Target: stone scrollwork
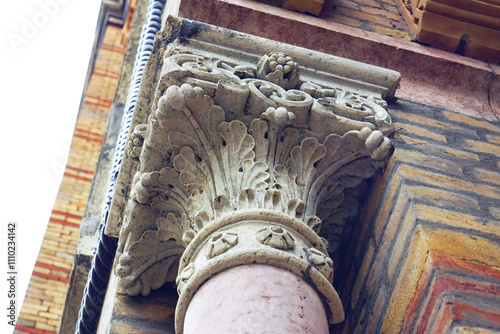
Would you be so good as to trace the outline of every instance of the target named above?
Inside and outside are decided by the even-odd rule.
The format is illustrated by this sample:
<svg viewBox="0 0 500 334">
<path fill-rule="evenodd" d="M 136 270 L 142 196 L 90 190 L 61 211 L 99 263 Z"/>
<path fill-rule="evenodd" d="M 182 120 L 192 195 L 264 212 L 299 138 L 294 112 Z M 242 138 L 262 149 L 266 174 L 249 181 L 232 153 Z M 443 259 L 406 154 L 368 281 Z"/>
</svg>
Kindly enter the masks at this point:
<svg viewBox="0 0 500 334">
<path fill-rule="evenodd" d="M 340 301 L 332 285 L 334 266 L 329 254 L 339 247 L 344 226 L 357 200 L 353 191 L 384 166 L 392 147 L 388 136 L 392 129 L 386 107 L 379 96 L 363 96 L 357 93 L 308 81 L 301 81 L 300 66 L 289 54 L 278 51 L 264 55 L 257 63 L 222 60 L 176 48 L 166 52 L 147 123 L 137 126 L 131 135 L 128 153 L 130 158 L 139 160 L 120 236 L 116 273 L 123 288 L 131 295 L 146 294 L 167 282 L 177 282 L 179 294 L 177 329 L 182 328 L 183 311 L 199 285 L 218 272 L 237 265 L 259 263 L 281 266 L 299 275 L 308 274 L 312 283 L 328 302 L 331 323 L 342 321 Z"/>
</svg>

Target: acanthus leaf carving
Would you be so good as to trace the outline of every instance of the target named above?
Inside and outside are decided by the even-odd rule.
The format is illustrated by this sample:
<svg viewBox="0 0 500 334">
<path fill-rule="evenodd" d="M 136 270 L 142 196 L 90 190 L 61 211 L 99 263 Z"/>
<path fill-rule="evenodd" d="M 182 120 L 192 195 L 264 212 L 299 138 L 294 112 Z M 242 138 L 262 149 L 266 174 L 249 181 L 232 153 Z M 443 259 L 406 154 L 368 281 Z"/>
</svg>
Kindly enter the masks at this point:
<svg viewBox="0 0 500 334">
<path fill-rule="evenodd" d="M 392 130 L 386 107 L 380 98 L 308 81 L 303 83 L 299 74 L 299 65 L 289 56 L 279 51 L 263 56 L 258 64 L 239 64 L 176 50 L 165 59 L 148 123 L 139 127 L 144 138 L 144 144 L 134 137 L 132 144 L 142 144 L 142 149 L 131 147 L 131 152 L 140 153 L 138 170 L 129 204 L 147 207 L 151 215 L 158 215 L 155 226 L 144 224 L 135 230 L 131 227 L 142 215 L 131 216 L 120 241 L 120 256 L 116 270 L 122 284 L 130 294 L 145 294 L 167 281 L 174 281 L 176 274 L 179 293 L 207 268 L 206 263 L 233 256 L 234 252 L 249 249 L 286 254 L 307 266 L 311 264 L 331 283 L 334 264 L 326 251 L 335 252 L 340 245 L 347 221 L 354 216 L 358 205 L 356 194 L 345 191 L 359 188 L 383 166 L 392 146 L 387 136 Z M 251 233 L 239 233 L 238 226 L 249 223 L 259 217 Z M 153 165 L 148 159 L 153 151 L 161 158 Z M 232 218 L 246 214 L 252 219 L 237 221 Z M 272 222 L 269 217 L 274 215 L 279 216 Z"/>
<path fill-rule="evenodd" d="M 159 230 L 155 231 L 145 231 L 139 240 L 132 243 L 125 253 L 120 256 L 118 264 L 115 271 L 120 279 L 121 287 L 125 289 L 130 295 L 136 295 L 141 294 L 145 296 L 149 294 L 152 289 L 157 289 L 162 286 L 165 282 L 173 282 L 176 278 L 176 270 L 178 266 L 178 261 L 182 254 L 185 248 L 182 239 L 183 230 L 188 225 L 186 215 L 177 218 L 173 213 L 169 213 L 167 217 L 161 217 L 157 219 L 156 224 Z"/>
</svg>

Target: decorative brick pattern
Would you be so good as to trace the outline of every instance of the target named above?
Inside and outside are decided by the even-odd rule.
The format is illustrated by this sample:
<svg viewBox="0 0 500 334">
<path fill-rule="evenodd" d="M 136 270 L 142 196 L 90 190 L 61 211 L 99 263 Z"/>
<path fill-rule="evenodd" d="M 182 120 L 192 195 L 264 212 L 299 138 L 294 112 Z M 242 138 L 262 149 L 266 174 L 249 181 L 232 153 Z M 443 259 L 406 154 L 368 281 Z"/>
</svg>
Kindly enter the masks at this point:
<svg viewBox="0 0 500 334">
<path fill-rule="evenodd" d="M 66 168 L 40 251 L 14 333 L 56 334 L 59 326 L 78 238 L 80 222 L 82 218 L 100 150 L 106 129 L 107 117 L 115 91 L 125 48 L 127 31 L 114 25 L 107 25 L 103 40 L 93 72 L 90 78 L 79 114 Z"/>
<path fill-rule="evenodd" d="M 394 0 L 326 0 L 323 7 L 320 17 L 326 20 L 335 22 L 397 38 L 410 41 L 412 36 Z"/>
<path fill-rule="evenodd" d="M 370 203 L 365 211 L 365 217 L 355 229 L 349 258 L 345 259 L 337 273 L 336 285 L 345 307 L 347 319 L 344 323 L 336 326 L 333 332 L 392 333 L 454 333 L 460 330 L 472 333 L 500 329 L 500 271 L 499 246 L 500 226 L 499 154 L 500 144 L 494 140 L 500 133 L 499 125 L 453 113 L 400 100 L 390 107 L 396 129 L 394 140 L 395 151 L 384 174 L 375 183 Z"/>
<path fill-rule="evenodd" d="M 396 0 L 325 0 L 320 12 L 314 14 L 326 21 L 334 22 L 400 39 L 409 41 L 413 38 L 396 4 Z M 289 9 L 294 9 L 293 5 L 288 7 L 289 1 L 281 0 L 253 0 L 260 2 Z M 293 3 L 306 3 L 309 1 L 303 0 L 298 0 Z M 299 7 L 307 8 L 307 5 L 303 4 Z M 304 10 L 296 9 L 299 11 L 304 12 Z M 314 1 L 309 0 L 310 2 L 319 3 Z"/>
</svg>

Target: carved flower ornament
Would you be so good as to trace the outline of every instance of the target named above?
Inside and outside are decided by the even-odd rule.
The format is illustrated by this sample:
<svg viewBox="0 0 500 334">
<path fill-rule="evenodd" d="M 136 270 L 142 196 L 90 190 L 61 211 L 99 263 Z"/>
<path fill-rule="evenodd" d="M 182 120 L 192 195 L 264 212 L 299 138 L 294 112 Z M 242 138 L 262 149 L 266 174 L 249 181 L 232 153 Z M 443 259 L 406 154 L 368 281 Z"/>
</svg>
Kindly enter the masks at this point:
<svg viewBox="0 0 500 334">
<path fill-rule="evenodd" d="M 310 260 L 314 265 L 318 271 L 320 271 L 331 283 L 333 280 L 333 262 L 331 258 L 327 256 L 323 253 L 315 248 L 310 248 L 308 252 Z"/>
<path fill-rule="evenodd" d="M 210 258 L 214 257 L 223 253 L 234 246 L 238 243 L 238 237 L 237 233 L 225 232 L 220 232 L 213 234 L 209 241 L 206 250 L 206 257 Z"/>
<path fill-rule="evenodd" d="M 258 231 L 256 236 L 258 241 L 263 244 L 270 246 L 274 248 L 285 250 L 293 249 L 295 245 L 294 239 L 290 233 L 283 228 L 279 226 L 271 226 L 262 229 Z"/>
</svg>

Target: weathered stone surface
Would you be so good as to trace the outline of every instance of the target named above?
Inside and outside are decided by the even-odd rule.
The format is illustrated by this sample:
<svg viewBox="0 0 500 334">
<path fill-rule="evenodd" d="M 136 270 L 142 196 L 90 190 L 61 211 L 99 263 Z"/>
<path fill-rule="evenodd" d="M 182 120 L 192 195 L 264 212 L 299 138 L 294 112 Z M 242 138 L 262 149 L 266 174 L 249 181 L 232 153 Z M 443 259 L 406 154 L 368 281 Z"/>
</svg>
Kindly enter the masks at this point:
<svg viewBox="0 0 500 334">
<path fill-rule="evenodd" d="M 180 296 L 176 312 L 176 328 L 180 334 L 184 327 L 184 315 L 195 293 L 208 279 L 229 268 L 256 263 L 283 268 L 303 278 L 312 285 L 325 304 L 329 323 L 335 323 L 343 320 L 342 305 L 333 287 L 334 263 L 329 254 L 339 249 L 346 219 L 356 215 L 365 179 L 371 178 L 385 163 L 392 147 L 387 136 L 394 131 L 382 97 L 393 93 L 400 76 L 394 72 L 188 21 L 170 18 L 163 37 L 164 43 L 157 42 L 142 85 L 127 151 L 118 182 L 124 191 L 114 200 L 114 217 L 120 217 L 120 221 L 108 220 L 107 233 L 112 235 L 121 227 L 116 270 L 121 288 L 131 295 L 147 295 L 167 282 L 176 282 Z"/>
</svg>

